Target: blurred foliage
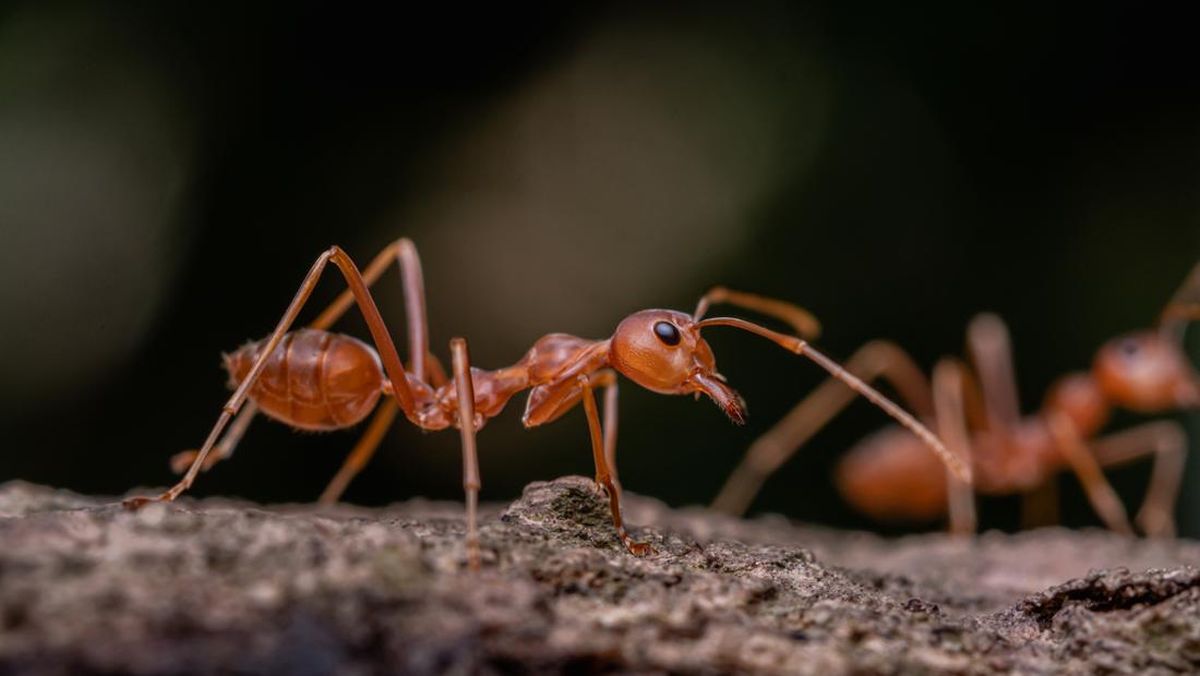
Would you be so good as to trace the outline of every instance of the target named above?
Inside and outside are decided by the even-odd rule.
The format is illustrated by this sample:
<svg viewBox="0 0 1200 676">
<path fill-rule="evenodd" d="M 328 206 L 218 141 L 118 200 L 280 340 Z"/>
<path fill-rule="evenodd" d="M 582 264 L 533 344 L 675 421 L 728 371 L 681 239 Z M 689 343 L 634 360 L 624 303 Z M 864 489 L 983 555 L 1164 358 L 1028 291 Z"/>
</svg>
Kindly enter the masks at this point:
<svg viewBox="0 0 1200 676">
<path fill-rule="evenodd" d="M 218 354 L 269 332 L 316 253 L 337 242 L 362 261 L 398 235 L 412 236 L 424 256 L 434 346 L 464 334 L 483 367 L 512 363 L 536 337 L 551 330 L 604 337 L 627 312 L 655 305 L 689 309 L 708 285 L 722 283 L 794 300 L 812 309 L 826 325 L 821 347 L 843 358 L 871 337 L 896 339 L 927 367 L 940 355 L 961 353 L 965 322 L 979 310 L 997 310 L 1012 327 L 1024 407 L 1032 411 L 1055 376 L 1088 365 L 1092 351 L 1111 335 L 1148 324 L 1200 252 L 1200 80 L 1190 22 L 1162 7 L 1097 3 L 1082 10 L 1001 3 L 941 4 L 925 8 L 877 3 L 558 7 L 554 9 L 369 8 L 305 2 L 252 5 L 24 3 L 0 11 L 0 292 L 4 453 L 0 478 L 19 477 L 91 492 L 119 493 L 136 484 L 167 483 L 166 457 L 201 442 L 226 395 Z M 817 369 L 746 335 L 712 334 L 721 369 L 751 404 L 751 424 L 735 429 L 709 404 L 622 387 L 620 465 L 626 487 L 676 503 L 708 501 L 743 449 L 821 379 Z M 309 437 L 259 421 L 233 459 L 198 482 L 198 493 L 233 493 L 265 501 L 312 499 L 353 444 L 354 432 Z M 480 435 L 485 499 L 510 499 L 526 481 L 591 471 L 585 424 L 578 412 L 545 429 L 521 430 L 518 401 Z M 770 482 L 755 508 L 835 525 L 872 526 L 845 509 L 828 478 L 839 452 L 886 420 L 862 402 L 842 415 Z M 375 504 L 417 495 L 459 497 L 458 437 L 398 427 L 347 499 Z M 1190 533 L 1200 533 L 1200 494 L 1194 457 L 1179 514 Z M 1071 525 L 1096 524 L 1072 479 L 1062 479 L 1064 515 Z M 997 498 L 981 505 L 985 526 L 1015 527 L 1016 500 Z M 1139 498 L 1149 471 L 1143 465 L 1112 474 L 1130 505 Z M 378 297 L 399 338 L 402 313 L 397 285 L 384 283 Z M 332 281 L 319 289 L 318 304 L 338 291 Z M 361 322 L 351 317 L 344 330 L 362 335 Z"/>
</svg>

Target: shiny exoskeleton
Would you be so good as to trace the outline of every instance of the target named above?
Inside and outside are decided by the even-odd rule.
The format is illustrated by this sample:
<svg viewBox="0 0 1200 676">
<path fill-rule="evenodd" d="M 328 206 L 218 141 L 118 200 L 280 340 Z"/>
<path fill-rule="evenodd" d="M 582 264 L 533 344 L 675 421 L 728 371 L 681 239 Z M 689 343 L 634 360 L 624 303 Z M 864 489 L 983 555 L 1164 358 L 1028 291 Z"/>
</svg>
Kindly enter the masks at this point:
<svg viewBox="0 0 1200 676">
<path fill-rule="evenodd" d="M 1123 505 L 1100 472 L 1102 467 L 1121 464 L 1145 455 L 1155 455 L 1151 484 L 1136 522 L 1147 534 L 1168 535 L 1174 531 L 1173 511 L 1187 446 L 1181 427 L 1172 421 L 1155 421 L 1106 437 L 1098 437 L 1115 407 L 1146 414 L 1200 407 L 1200 377 L 1183 351 L 1182 325 L 1200 316 L 1200 264 L 1164 309 L 1157 329 L 1133 332 L 1110 340 L 1098 350 L 1088 371 L 1067 374 L 1053 384 L 1037 414 L 1020 416 L 1007 329 L 996 315 L 982 314 L 969 323 L 967 338 L 973 370 L 951 358 L 940 360 L 928 382 L 910 357 L 897 347 L 882 340 L 867 344 L 847 361 L 847 369 L 868 380 L 879 377 L 889 380 L 909 405 L 955 450 L 972 464 L 975 493 L 997 495 L 1043 492 L 1057 473 L 1069 468 L 1080 478 L 1097 513 L 1113 530 L 1132 532 Z M 942 477 L 918 438 L 898 427 L 887 427 L 862 440 L 843 457 L 836 470 L 836 483 L 844 497 L 861 512 L 882 521 L 926 521 L 949 514 L 953 531 L 973 531 L 976 522 L 969 492 Z M 850 400 L 837 383 L 825 383 L 753 445 L 716 500 L 715 506 L 738 514 L 745 510 L 765 479 Z"/>
<path fill-rule="evenodd" d="M 198 473 L 231 453 L 257 410 L 298 429 L 329 430 L 350 427 L 376 412 L 363 437 L 323 495 L 322 502 L 333 502 L 370 457 L 398 412 L 426 431 L 457 427 L 462 437 L 468 530 L 468 557 L 473 566 L 480 562 L 475 520 L 479 480 L 475 433 L 500 412 L 514 395 L 528 390 L 523 422 L 529 428 L 552 422 L 582 402 L 590 430 L 597 484 L 608 494 L 614 525 L 629 552 L 641 555 L 651 550 L 646 544 L 633 541 L 624 529 L 615 474 L 616 389 L 618 372 L 651 391 L 666 394 L 705 394 L 737 424 L 745 420 L 744 402 L 717 371 L 713 351 L 699 333 L 708 326 L 732 326 L 760 335 L 795 353 L 805 355 L 895 417 L 966 480 L 970 473 L 929 430 L 907 413 L 812 348 L 803 338 L 776 332 L 732 317 L 702 318 L 709 304 L 723 301 L 787 321 L 801 335 L 812 336 L 819 326 L 807 312 L 784 302 L 719 288 L 709 291 L 693 314 L 667 310 L 644 310 L 623 319 L 609 339 L 591 340 L 564 334 L 544 335 L 516 364 L 491 371 L 471 367 L 464 338 L 451 340 L 452 380 L 429 352 L 421 268 L 413 243 L 402 239 L 383 250 L 362 274 L 343 251 L 336 246 L 319 256 L 274 332 L 264 340 L 245 345 L 224 359 L 234 391 L 200 451 L 179 454 L 172 463 L 186 474 L 180 482 L 159 496 L 130 498 L 124 502 L 133 509 L 153 500 L 171 501 L 189 487 Z M 403 275 L 408 325 L 409 363 L 403 364 L 368 290 L 393 259 L 398 261 Z M 337 266 L 350 288 L 308 327 L 292 331 L 291 327 L 327 264 Z M 375 346 L 327 330 L 353 303 L 363 312 Z M 601 422 L 593 390 L 605 390 L 605 422 Z"/>
</svg>

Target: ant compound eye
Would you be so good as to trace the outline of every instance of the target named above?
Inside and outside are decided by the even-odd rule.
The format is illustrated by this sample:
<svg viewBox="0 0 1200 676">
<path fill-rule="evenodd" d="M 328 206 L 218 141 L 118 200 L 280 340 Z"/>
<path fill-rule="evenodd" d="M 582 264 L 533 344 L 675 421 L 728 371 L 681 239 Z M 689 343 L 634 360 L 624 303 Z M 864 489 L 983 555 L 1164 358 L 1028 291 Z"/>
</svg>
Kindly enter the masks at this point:
<svg viewBox="0 0 1200 676">
<path fill-rule="evenodd" d="M 1122 355 L 1128 358 L 1136 356 L 1140 351 L 1140 345 L 1137 340 L 1131 338 L 1121 341 L 1118 347 Z"/>
<path fill-rule="evenodd" d="M 669 346 L 675 346 L 680 343 L 681 337 L 677 328 L 669 322 L 663 321 L 659 321 L 654 326 L 654 331 L 660 341 Z"/>
</svg>

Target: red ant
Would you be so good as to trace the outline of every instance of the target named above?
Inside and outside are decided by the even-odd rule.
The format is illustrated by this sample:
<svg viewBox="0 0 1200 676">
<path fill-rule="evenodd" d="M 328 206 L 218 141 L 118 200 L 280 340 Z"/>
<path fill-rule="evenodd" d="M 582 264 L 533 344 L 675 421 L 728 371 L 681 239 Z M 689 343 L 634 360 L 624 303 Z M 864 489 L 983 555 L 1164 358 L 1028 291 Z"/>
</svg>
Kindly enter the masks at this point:
<svg viewBox="0 0 1200 676">
<path fill-rule="evenodd" d="M 1187 321 L 1200 319 L 1200 267 L 1196 266 L 1161 314 L 1157 329 L 1134 332 L 1109 341 L 1098 350 L 1090 371 L 1062 376 L 1050 389 L 1040 411 L 1032 416 L 1020 416 L 1008 331 L 997 315 L 980 314 L 968 325 L 967 342 L 974 372 L 952 357 L 940 360 L 928 382 L 910 356 L 886 340 L 868 343 L 846 361 L 846 369 L 867 381 L 882 377 L 891 383 L 901 398 L 962 457 L 970 460 L 978 493 L 994 495 L 1025 493 L 1027 513 L 1045 496 L 1049 480 L 1063 468 L 1075 472 L 1097 514 L 1114 532 L 1133 533 L 1125 509 L 1100 469 L 1155 454 L 1150 486 L 1136 521 L 1147 535 L 1171 535 L 1174 531 L 1173 513 L 1186 453 L 1186 440 L 1181 426 L 1172 421 L 1155 421 L 1096 440 L 1114 406 L 1148 414 L 1200 406 L 1200 378 L 1183 352 L 1183 329 Z M 974 501 L 969 486 L 943 479 L 916 439 L 899 428 L 888 427 L 859 442 L 839 463 L 835 478 L 840 491 L 853 506 L 877 520 L 931 520 L 949 513 L 952 532 L 975 531 Z M 834 381 L 826 381 L 751 446 L 714 501 L 713 508 L 742 515 L 767 478 L 851 400 L 851 394 Z"/>
<path fill-rule="evenodd" d="M 131 497 L 123 503 L 133 509 L 152 501 L 172 501 L 191 486 L 199 472 L 230 456 L 257 410 L 298 429 L 329 430 L 350 427 L 376 411 L 367 429 L 321 497 L 321 503 L 333 503 L 372 455 L 398 412 L 425 431 L 457 426 L 460 430 L 463 453 L 469 563 L 475 568 L 479 559 L 475 514 L 480 486 L 475 433 L 517 393 L 530 389 L 522 423 L 528 428 L 555 421 L 582 401 L 589 428 L 598 488 L 607 493 L 614 525 L 624 545 L 634 556 L 650 553 L 649 545 L 632 540 L 623 526 L 615 468 L 617 372 L 655 393 L 708 395 L 736 424 L 744 422 L 745 403 L 717 371 L 712 350 L 699 332 L 706 327 L 729 326 L 757 334 L 796 354 L 806 356 L 890 414 L 932 448 L 954 472 L 969 482 L 969 471 L 929 430 L 898 406 L 812 348 L 804 338 L 780 333 L 732 316 L 702 319 L 710 303 L 728 303 L 790 323 L 799 335 L 812 337 L 820 326 L 805 310 L 784 302 L 718 288 L 704 295 L 693 315 L 669 310 L 644 310 L 625 317 L 609 340 L 590 340 L 559 333 L 542 336 L 517 364 L 491 371 L 471 368 L 466 339 L 451 339 L 452 381 L 429 351 L 422 272 L 416 249 L 408 239 L 400 239 L 384 249 L 362 274 L 342 248 L 333 247 L 318 257 L 271 336 L 224 356 L 233 392 L 200 450 L 177 455 L 171 464 L 187 470 L 181 481 L 157 497 Z M 409 363 L 404 366 L 368 289 L 395 259 L 402 274 L 408 326 Z M 329 262 L 338 268 L 350 287 L 307 328 L 289 331 Z M 353 304 L 357 304 L 373 338 L 375 349 L 352 337 L 326 330 Z M 593 391 L 605 389 L 605 425 L 601 424 Z"/>
</svg>

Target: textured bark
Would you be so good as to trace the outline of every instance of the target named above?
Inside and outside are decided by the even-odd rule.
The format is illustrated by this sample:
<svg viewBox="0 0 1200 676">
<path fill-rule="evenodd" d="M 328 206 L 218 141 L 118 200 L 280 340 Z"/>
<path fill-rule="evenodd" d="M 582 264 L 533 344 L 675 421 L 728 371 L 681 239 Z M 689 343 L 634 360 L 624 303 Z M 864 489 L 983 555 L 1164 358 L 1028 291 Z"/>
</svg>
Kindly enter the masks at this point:
<svg viewBox="0 0 1200 676">
<path fill-rule="evenodd" d="M 627 555 L 615 538 L 604 503 L 587 479 L 572 477 L 528 486 L 520 501 L 483 510 L 484 570 L 465 571 L 461 506 L 416 500 L 384 509 L 267 507 L 215 499 L 154 505 L 134 514 L 106 501 L 16 482 L 0 486 L 0 673 L 73 673 L 446 673 L 578 672 L 815 673 L 1163 672 L 1200 670 L 1200 569 L 1200 544 L 1186 541 L 1146 541 L 1095 531 L 1044 530 L 1014 535 L 990 533 L 966 542 L 938 534 L 896 539 L 797 526 L 779 518 L 738 521 L 696 509 L 672 510 L 650 499 L 626 496 L 634 534 L 652 543 L 657 553 L 641 560 Z"/>
</svg>

